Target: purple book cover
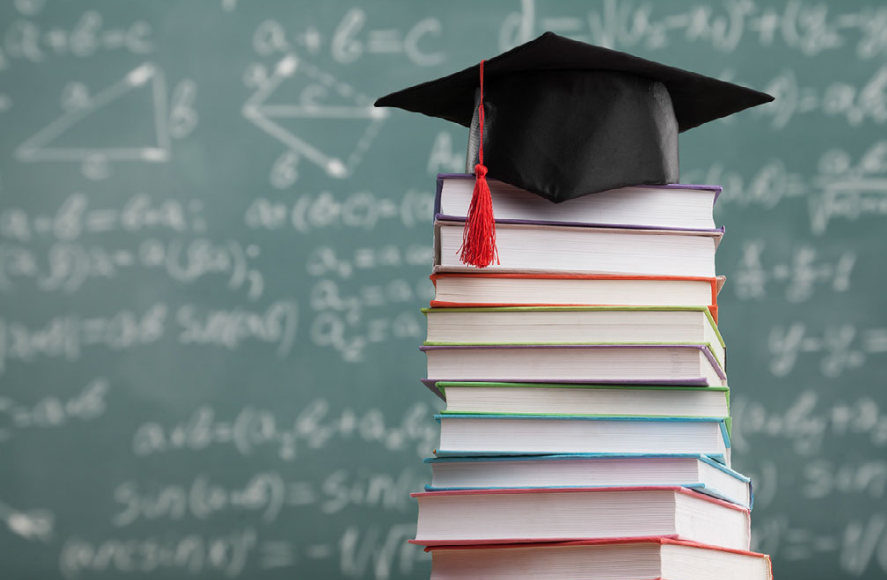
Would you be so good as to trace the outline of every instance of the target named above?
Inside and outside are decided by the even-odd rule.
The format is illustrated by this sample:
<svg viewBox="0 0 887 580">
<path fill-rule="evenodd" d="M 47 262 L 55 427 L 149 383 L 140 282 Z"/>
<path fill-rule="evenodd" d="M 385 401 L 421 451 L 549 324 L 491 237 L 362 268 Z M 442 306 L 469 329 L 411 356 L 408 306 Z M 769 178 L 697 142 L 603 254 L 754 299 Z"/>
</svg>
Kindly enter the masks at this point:
<svg viewBox="0 0 887 580">
<path fill-rule="evenodd" d="M 630 344 L 626 345 L 608 344 L 597 345 L 462 345 L 440 346 L 421 346 L 420 351 L 425 352 L 434 350 L 477 349 L 611 349 L 616 348 L 623 349 L 676 348 L 701 350 L 720 378 L 726 380 L 726 375 L 710 351 L 705 345 L 695 344 Z M 675 385 L 698 386 L 712 386 L 705 377 L 689 379 L 630 380 L 608 379 L 606 381 L 566 379 L 538 379 L 528 380 L 520 378 L 512 378 L 500 377 L 495 382 L 508 382 L 544 384 L 548 383 L 577 384 Z M 423 384 L 439 397 L 445 400 L 444 396 L 436 386 L 437 382 L 448 382 L 448 377 L 421 378 Z M 490 379 L 459 379 L 452 382 L 482 382 Z"/>
<path fill-rule="evenodd" d="M 647 229 L 710 232 L 725 232 L 725 227 L 711 229 L 707 228 L 700 229 L 671 227 L 653 226 L 638 224 L 618 224 L 538 220 L 514 219 L 496 219 L 496 223 L 544 225 L 554 225 L 580 227 L 601 227 L 625 229 Z M 437 178 L 434 206 L 434 216 L 436 220 L 464 222 L 466 218 L 441 213 L 441 198 L 444 179 L 475 179 L 474 174 L 456 173 L 440 173 Z M 631 187 L 640 187 L 658 189 L 677 189 L 715 191 L 714 203 L 716 203 L 723 188 L 716 185 L 675 184 L 654 185 L 639 184 Z"/>
</svg>

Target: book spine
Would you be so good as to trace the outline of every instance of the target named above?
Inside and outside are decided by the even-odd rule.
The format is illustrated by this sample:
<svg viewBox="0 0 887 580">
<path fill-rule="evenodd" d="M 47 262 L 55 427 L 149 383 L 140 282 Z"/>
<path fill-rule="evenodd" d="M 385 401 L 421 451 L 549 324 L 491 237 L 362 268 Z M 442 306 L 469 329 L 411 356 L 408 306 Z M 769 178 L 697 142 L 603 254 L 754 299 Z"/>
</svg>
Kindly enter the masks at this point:
<svg viewBox="0 0 887 580">
<path fill-rule="evenodd" d="M 441 212 L 441 205 L 442 189 L 445 177 L 443 174 L 438 174 L 436 182 L 436 190 L 433 209 L 433 214 L 436 218 Z"/>
</svg>

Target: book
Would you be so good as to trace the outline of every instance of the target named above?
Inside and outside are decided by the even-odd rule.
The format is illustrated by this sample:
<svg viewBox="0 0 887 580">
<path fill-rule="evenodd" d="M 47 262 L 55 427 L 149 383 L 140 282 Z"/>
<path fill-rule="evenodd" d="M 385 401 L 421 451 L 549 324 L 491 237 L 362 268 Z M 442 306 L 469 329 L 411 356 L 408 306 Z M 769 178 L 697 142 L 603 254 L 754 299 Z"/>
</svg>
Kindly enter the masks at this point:
<svg viewBox="0 0 887 580">
<path fill-rule="evenodd" d="M 625 539 L 590 540 L 541 544 L 470 545 L 460 546 L 430 546 L 425 549 L 432 554 L 431 580 L 453 580 L 465 578 L 481 578 L 491 580 L 636 580 L 773 580 L 770 556 L 743 550 L 735 550 L 659 536 Z"/>
<path fill-rule="evenodd" d="M 753 502 L 753 492 L 750 479 L 703 455 L 691 454 L 630 455 L 591 453 L 578 455 L 514 456 L 488 457 L 435 457 L 424 459 L 432 468 L 432 483 L 425 486 L 426 491 L 436 491 L 462 489 L 490 489 L 580 487 L 681 486 L 751 509 Z"/>
<path fill-rule="evenodd" d="M 726 386 L 726 375 L 708 347 L 703 344 L 597 344 L 593 345 L 477 345 L 421 346 L 427 357 L 427 384 L 444 381 L 572 383 L 605 384 L 643 384 L 656 385 L 667 384 L 707 386 Z"/>
<path fill-rule="evenodd" d="M 600 192 L 558 203 L 554 203 L 517 187 L 492 179 L 488 179 L 494 214 L 497 222 L 508 223 L 538 222 L 549 224 L 621 226 L 631 228 L 645 228 L 699 230 L 714 230 L 713 208 L 722 188 L 718 186 L 677 184 L 663 185 L 640 185 Z M 434 213 L 438 219 L 465 219 L 472 198 L 475 176 L 471 174 L 438 174 Z"/>
<path fill-rule="evenodd" d="M 549 384 L 531 383 L 463 382 L 439 382 L 435 386 L 443 395 L 446 402 L 446 412 L 467 414 L 474 413 L 492 414 L 503 413 L 534 415 L 637 415 L 650 416 L 729 417 L 729 387 L 618 385 Z"/>
<path fill-rule="evenodd" d="M 633 488 L 574 488 L 495 490 L 463 490 L 413 493 L 418 500 L 419 510 L 416 538 L 411 542 L 423 545 L 455 545 L 471 543 L 511 543 L 664 536 L 739 550 L 748 550 L 750 543 L 749 510 L 679 487 Z"/>
<path fill-rule="evenodd" d="M 435 296 L 430 305 L 435 307 L 596 305 L 654 306 L 708 306 L 717 322 L 717 296 L 725 281 L 723 276 L 712 278 L 685 278 L 666 276 L 646 276 L 591 274 L 565 274 L 463 273 L 455 272 L 430 275 L 435 291 Z"/>
<path fill-rule="evenodd" d="M 550 455 L 599 453 L 614 454 L 643 454 L 688 453 L 707 456 L 716 461 L 729 465 L 730 440 L 726 420 L 719 418 L 669 418 L 633 416 L 560 416 L 451 414 L 442 413 L 434 416 L 440 423 L 440 443 L 435 455 L 442 457 L 452 456 Z"/>
<path fill-rule="evenodd" d="M 635 274 L 652 276 L 715 277 L 715 253 L 723 232 L 699 232 L 672 230 L 640 230 L 609 228 L 553 226 L 534 224 L 503 224 L 496 225 L 496 243 L 498 250 L 498 259 L 484 271 L 509 271 L 549 273 L 592 273 Z M 442 267 L 436 271 L 477 271 L 474 267 L 463 265 L 459 258 L 463 237 L 464 222 L 436 220 L 435 228 L 434 265 Z"/>
<path fill-rule="evenodd" d="M 547 307 L 439 308 L 421 309 L 427 318 L 427 345 L 490 344 L 594 344 L 599 343 L 636 344 L 705 344 L 725 370 L 725 344 L 707 307 L 587 306 Z"/>
</svg>

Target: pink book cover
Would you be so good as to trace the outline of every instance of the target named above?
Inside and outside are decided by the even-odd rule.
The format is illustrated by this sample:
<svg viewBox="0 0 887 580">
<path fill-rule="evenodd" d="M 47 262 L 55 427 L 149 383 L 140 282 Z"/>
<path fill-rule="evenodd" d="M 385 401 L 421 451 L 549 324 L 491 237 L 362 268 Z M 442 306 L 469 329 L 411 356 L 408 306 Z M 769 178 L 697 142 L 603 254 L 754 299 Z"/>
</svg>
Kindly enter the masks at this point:
<svg viewBox="0 0 887 580">
<path fill-rule="evenodd" d="M 678 545 L 735 554 L 752 557 L 765 559 L 769 569 L 769 578 L 773 579 L 772 564 L 770 556 L 765 554 L 749 551 L 732 549 L 679 539 L 672 536 L 649 536 L 645 537 L 596 539 L 558 542 L 538 542 L 534 541 L 512 544 L 485 544 L 481 543 L 454 545 L 430 545 L 423 548 L 427 552 L 466 550 L 486 550 L 528 548 L 539 548 L 581 546 L 594 546 L 651 543 L 662 545 Z"/>
</svg>

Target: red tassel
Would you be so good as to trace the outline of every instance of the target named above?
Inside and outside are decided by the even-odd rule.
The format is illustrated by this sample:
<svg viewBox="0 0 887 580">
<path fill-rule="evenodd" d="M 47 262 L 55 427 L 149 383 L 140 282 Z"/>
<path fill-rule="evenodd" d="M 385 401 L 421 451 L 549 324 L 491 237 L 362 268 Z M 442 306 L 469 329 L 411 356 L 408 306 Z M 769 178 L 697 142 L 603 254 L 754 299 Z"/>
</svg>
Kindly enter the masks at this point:
<svg viewBox="0 0 887 580">
<path fill-rule="evenodd" d="M 494 262 L 498 263 L 495 224 L 490 190 L 486 178 L 487 168 L 481 164 L 475 166 L 476 181 L 463 232 L 463 240 L 460 258 L 463 263 L 482 268 L 489 266 Z"/>
<path fill-rule="evenodd" d="M 471 202 L 463 231 L 463 241 L 460 251 L 460 260 L 465 264 L 483 268 L 489 266 L 494 262 L 499 263 L 496 241 L 495 223 L 490 190 L 486 179 L 487 169 L 483 162 L 483 140 L 484 118 L 483 91 L 484 61 L 480 62 L 480 94 L 479 117 L 480 137 L 479 152 L 479 162 L 475 167 L 476 180 Z"/>
</svg>

